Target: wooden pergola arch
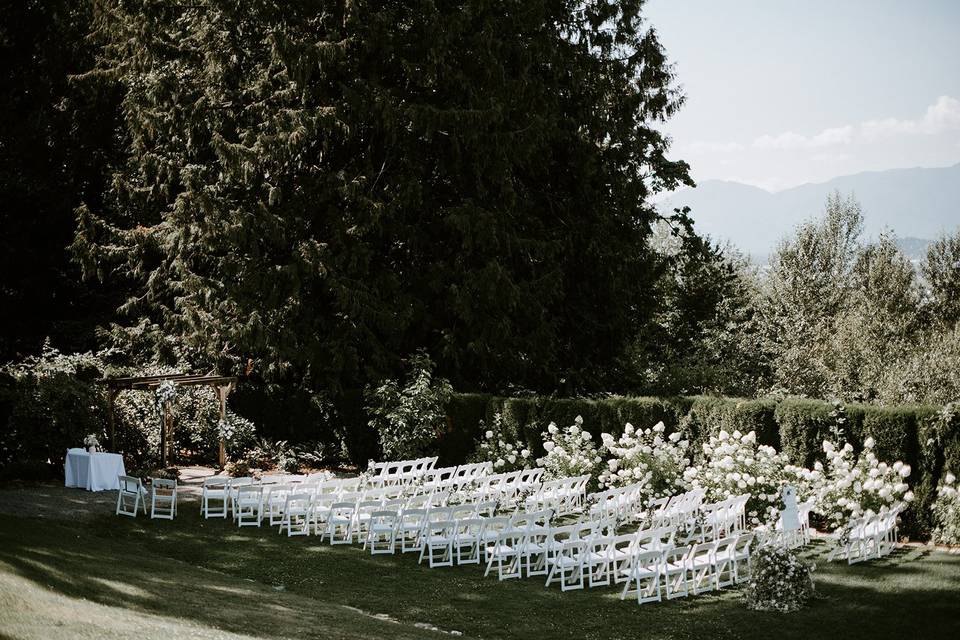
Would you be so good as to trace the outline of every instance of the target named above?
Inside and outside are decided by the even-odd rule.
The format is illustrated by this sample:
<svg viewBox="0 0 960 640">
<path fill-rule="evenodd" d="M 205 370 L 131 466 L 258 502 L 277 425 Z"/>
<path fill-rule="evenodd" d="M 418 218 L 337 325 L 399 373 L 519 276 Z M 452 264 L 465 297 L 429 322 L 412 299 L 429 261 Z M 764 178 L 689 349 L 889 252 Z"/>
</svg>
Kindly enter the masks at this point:
<svg viewBox="0 0 960 640">
<path fill-rule="evenodd" d="M 123 390 L 155 390 L 162 382 L 170 381 L 179 386 L 194 386 L 203 385 L 215 387 L 219 402 L 220 419 L 225 420 L 227 397 L 236 386 L 238 378 L 231 376 L 219 376 L 211 374 L 201 375 L 175 373 L 159 375 L 107 378 L 99 381 L 107 387 L 108 405 L 108 432 L 111 448 L 115 449 L 115 421 L 114 404 L 118 393 Z M 166 468 L 171 450 L 173 426 L 173 418 L 168 407 L 165 407 L 161 428 L 161 466 Z M 226 458 L 225 442 L 221 437 L 219 447 L 219 461 L 221 466 L 225 464 Z"/>
</svg>

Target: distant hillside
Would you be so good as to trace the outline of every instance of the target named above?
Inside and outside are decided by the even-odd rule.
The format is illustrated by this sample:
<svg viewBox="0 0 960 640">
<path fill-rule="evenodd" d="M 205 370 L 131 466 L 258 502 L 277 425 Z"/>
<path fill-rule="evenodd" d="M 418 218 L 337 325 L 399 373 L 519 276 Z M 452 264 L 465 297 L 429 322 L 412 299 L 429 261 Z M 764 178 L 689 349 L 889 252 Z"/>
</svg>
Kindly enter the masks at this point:
<svg viewBox="0 0 960 640">
<path fill-rule="evenodd" d="M 807 184 L 775 193 L 740 183 L 720 181 L 703 181 L 697 188 L 684 190 L 671 196 L 658 205 L 667 212 L 675 207 L 690 206 L 697 230 L 720 241 L 728 240 L 744 251 L 759 258 L 768 255 L 784 235 L 789 234 L 798 223 L 822 213 L 826 196 L 836 190 L 845 195 L 852 193 L 863 206 L 866 236 L 875 237 L 885 228 L 893 230 L 900 238 L 910 238 L 922 244 L 902 243 L 912 254 L 925 248 L 925 241 L 960 227 L 960 164 L 944 168 L 920 168 L 870 172 L 835 178 L 825 183 Z"/>
</svg>

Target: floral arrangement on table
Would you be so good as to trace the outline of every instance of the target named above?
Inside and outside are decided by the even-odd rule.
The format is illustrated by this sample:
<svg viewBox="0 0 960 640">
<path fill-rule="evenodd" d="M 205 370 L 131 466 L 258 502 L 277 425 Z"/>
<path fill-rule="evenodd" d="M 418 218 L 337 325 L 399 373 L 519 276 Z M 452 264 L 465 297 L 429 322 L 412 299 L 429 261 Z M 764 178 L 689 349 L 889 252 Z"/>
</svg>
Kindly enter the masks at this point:
<svg viewBox="0 0 960 640">
<path fill-rule="evenodd" d="M 546 455 L 537 459 L 537 466 L 544 468 L 544 477 L 550 479 L 590 475 L 594 478 L 598 477 L 600 468 L 603 462 L 601 455 L 592 439 L 592 434 L 582 428 L 583 418 L 578 415 L 573 424 L 561 430 L 553 421 L 548 425 L 547 430 L 541 434 L 544 440 L 543 445 Z"/>
<path fill-rule="evenodd" d="M 937 496 L 932 507 L 935 525 L 932 535 L 934 542 L 951 545 L 960 545 L 960 486 L 954 473 L 947 472 L 937 488 Z"/>
<path fill-rule="evenodd" d="M 826 457 L 826 464 L 816 462 L 814 471 L 817 475 L 815 484 L 816 492 L 817 512 L 824 517 L 831 527 L 844 528 L 852 518 L 872 515 L 884 508 L 889 508 L 900 502 L 909 502 L 914 498 L 906 481 L 911 472 L 910 466 L 898 461 L 891 464 L 879 461 L 873 451 L 875 443 L 871 436 L 864 441 L 864 449 L 859 457 L 854 456 L 852 444 L 846 443 L 838 446 L 829 441 L 824 441 L 822 447 Z"/>
<path fill-rule="evenodd" d="M 490 429 L 485 430 L 484 435 L 479 444 L 477 449 L 479 460 L 492 462 L 495 474 L 519 470 L 529 467 L 531 452 L 525 447 L 518 443 L 512 442 L 510 438 L 506 435 L 501 414 L 495 413 Z M 485 425 L 482 420 L 480 424 L 481 431 Z"/>
<path fill-rule="evenodd" d="M 83 442 L 84 446 L 91 452 L 99 450 L 100 447 L 100 443 L 97 437 L 93 434 L 89 434 L 85 436 Z"/>
<path fill-rule="evenodd" d="M 686 481 L 693 487 L 707 489 L 707 500 L 714 502 L 738 495 L 751 494 L 746 506 L 748 523 L 752 526 L 776 524 L 780 511 L 782 485 L 794 480 L 787 472 L 796 468 L 789 465 L 785 456 L 769 446 L 757 444 L 756 433 L 752 431 L 746 434 L 736 431 L 729 433 L 722 429 L 717 435 L 710 437 L 709 442 L 703 445 L 704 458 L 700 465 L 688 467 L 684 473 Z"/>
<path fill-rule="evenodd" d="M 646 501 L 658 498 L 671 496 L 687 490 L 688 484 L 683 472 L 691 465 L 688 455 L 689 441 L 682 438 L 680 431 L 665 436 L 666 427 L 662 421 L 651 428 L 636 430 L 630 422 L 625 425 L 623 434 L 617 439 L 607 433 L 600 434 L 603 448 L 611 454 L 598 478 L 601 487 L 612 488 L 635 484 L 642 485 L 641 493 Z"/>
<path fill-rule="evenodd" d="M 765 545 L 754 551 L 751 560 L 751 576 L 744 593 L 748 608 L 754 610 L 788 612 L 795 611 L 803 607 L 815 594 L 815 588 L 812 576 L 815 566 L 807 565 L 791 550 L 775 545 Z"/>
</svg>

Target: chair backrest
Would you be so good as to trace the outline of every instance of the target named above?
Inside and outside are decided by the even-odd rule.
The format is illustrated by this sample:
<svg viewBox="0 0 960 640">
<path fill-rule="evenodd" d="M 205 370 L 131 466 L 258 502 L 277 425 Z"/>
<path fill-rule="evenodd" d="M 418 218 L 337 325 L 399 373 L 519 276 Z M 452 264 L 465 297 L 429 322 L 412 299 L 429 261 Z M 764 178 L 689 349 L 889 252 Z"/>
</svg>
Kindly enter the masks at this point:
<svg viewBox="0 0 960 640">
<path fill-rule="evenodd" d="M 204 491 L 213 490 L 225 490 L 228 486 L 231 479 L 225 476 L 214 476 L 203 479 L 202 488 Z"/>
<path fill-rule="evenodd" d="M 130 476 L 120 475 L 118 478 L 120 486 L 120 491 L 127 494 L 137 494 L 143 492 L 143 485 L 140 478 Z"/>
<path fill-rule="evenodd" d="M 485 535 L 490 534 L 498 534 L 510 527 L 510 518 L 506 516 L 496 516 L 484 519 L 485 524 L 484 529 Z"/>
<path fill-rule="evenodd" d="M 385 525 L 394 527 L 398 521 L 398 512 L 394 510 L 378 510 L 370 513 L 370 521 L 371 525 Z"/>
<path fill-rule="evenodd" d="M 236 494 L 239 501 L 248 500 L 252 498 L 261 499 L 264 490 L 262 486 L 254 484 L 248 484 L 246 485 L 242 485 L 236 488 Z"/>
<path fill-rule="evenodd" d="M 427 519 L 430 522 L 448 521 L 452 519 L 453 507 L 433 507 L 428 510 Z"/>
<path fill-rule="evenodd" d="M 411 509 L 404 509 L 400 517 L 403 524 L 406 525 L 419 526 L 424 522 L 427 516 L 428 510 L 424 508 L 415 508 Z"/>
<path fill-rule="evenodd" d="M 151 483 L 155 494 L 156 493 L 170 495 L 176 492 L 177 486 L 177 480 L 160 478 L 152 478 Z"/>
<path fill-rule="evenodd" d="M 498 503 L 495 501 L 486 501 L 482 502 L 476 503 L 476 514 L 480 517 L 490 518 L 494 516 Z"/>
<path fill-rule="evenodd" d="M 309 493 L 287 493 L 285 501 L 285 511 L 289 513 L 291 511 L 304 511 L 308 510 L 312 503 L 313 499 L 313 494 Z"/>
<path fill-rule="evenodd" d="M 271 474 L 267 475 L 263 475 L 261 478 L 261 484 L 267 485 L 268 484 L 279 484 L 284 482 L 285 475 L 281 474 Z"/>
<path fill-rule="evenodd" d="M 688 545 L 669 549 L 664 552 L 664 563 L 671 565 L 685 565 L 692 549 L 692 547 Z"/>
</svg>

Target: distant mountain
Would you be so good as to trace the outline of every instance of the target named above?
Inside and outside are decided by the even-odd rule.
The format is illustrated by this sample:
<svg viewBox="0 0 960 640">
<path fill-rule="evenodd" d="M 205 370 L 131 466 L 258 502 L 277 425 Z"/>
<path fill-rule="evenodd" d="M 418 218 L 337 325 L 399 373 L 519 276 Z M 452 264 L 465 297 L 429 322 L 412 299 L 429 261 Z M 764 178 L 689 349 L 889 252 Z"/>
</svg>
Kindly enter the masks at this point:
<svg viewBox="0 0 960 640">
<path fill-rule="evenodd" d="M 677 207 L 689 206 L 698 231 L 719 241 L 728 241 L 756 258 L 763 259 L 773 250 L 780 239 L 791 232 L 798 223 L 822 214 L 826 197 L 835 190 L 846 196 L 852 193 L 863 207 L 865 236 L 875 238 L 884 229 L 891 229 L 898 237 L 926 242 L 960 226 L 960 164 L 944 168 L 919 168 L 869 172 L 835 178 L 825 183 L 807 184 L 774 193 L 741 183 L 711 180 L 702 182 L 695 189 L 687 189 L 673 194 L 658 205 L 665 212 Z M 908 244 L 913 254 L 920 245 Z"/>
</svg>

